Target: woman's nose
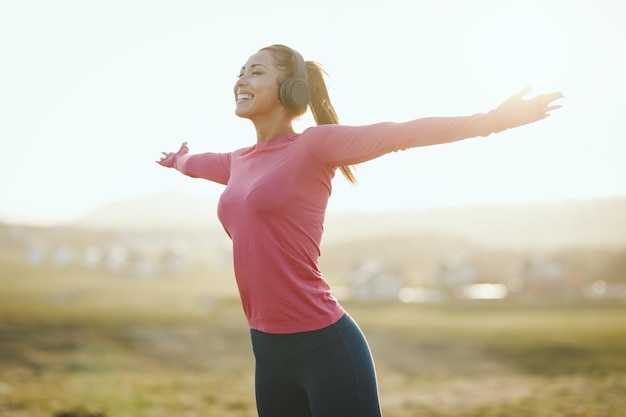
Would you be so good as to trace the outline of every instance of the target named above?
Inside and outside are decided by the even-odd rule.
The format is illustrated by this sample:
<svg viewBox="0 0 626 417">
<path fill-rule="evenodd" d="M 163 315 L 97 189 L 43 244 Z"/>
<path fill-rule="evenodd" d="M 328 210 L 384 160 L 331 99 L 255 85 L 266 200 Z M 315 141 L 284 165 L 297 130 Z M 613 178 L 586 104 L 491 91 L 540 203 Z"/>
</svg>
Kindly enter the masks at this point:
<svg viewBox="0 0 626 417">
<path fill-rule="evenodd" d="M 235 92 L 236 92 L 238 88 L 247 84 L 247 80 L 245 76 L 244 77 L 243 75 L 238 77 L 234 86 Z"/>
<path fill-rule="evenodd" d="M 237 80 L 237 84 L 247 84 L 248 80 L 248 76 L 246 72 L 243 72 L 238 76 Z"/>
</svg>

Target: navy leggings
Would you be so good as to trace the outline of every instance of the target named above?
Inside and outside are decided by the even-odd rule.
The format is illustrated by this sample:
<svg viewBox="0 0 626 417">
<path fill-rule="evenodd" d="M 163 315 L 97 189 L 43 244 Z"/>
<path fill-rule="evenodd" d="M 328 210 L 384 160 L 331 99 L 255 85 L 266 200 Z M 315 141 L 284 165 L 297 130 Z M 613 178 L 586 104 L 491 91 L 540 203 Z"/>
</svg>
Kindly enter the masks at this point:
<svg viewBox="0 0 626 417">
<path fill-rule="evenodd" d="M 251 338 L 256 361 L 256 372 L 255 381 L 257 408 L 259 417 L 381 417 L 376 378 L 373 361 L 367 342 L 358 326 L 346 313 L 339 321 L 328 327 L 315 331 L 291 334 L 270 334 L 251 329 Z"/>
</svg>

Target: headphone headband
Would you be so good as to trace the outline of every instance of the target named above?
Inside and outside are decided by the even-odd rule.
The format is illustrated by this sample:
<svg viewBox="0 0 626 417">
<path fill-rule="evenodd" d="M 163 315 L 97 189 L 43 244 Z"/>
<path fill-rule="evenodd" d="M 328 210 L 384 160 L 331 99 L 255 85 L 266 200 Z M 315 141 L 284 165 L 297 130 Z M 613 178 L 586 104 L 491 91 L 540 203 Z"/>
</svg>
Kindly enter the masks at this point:
<svg viewBox="0 0 626 417">
<path fill-rule="evenodd" d="M 294 57 L 294 59 L 296 63 L 296 67 L 295 78 L 303 79 L 306 83 L 307 77 L 306 64 L 301 54 L 296 50 L 290 48 Z"/>
</svg>

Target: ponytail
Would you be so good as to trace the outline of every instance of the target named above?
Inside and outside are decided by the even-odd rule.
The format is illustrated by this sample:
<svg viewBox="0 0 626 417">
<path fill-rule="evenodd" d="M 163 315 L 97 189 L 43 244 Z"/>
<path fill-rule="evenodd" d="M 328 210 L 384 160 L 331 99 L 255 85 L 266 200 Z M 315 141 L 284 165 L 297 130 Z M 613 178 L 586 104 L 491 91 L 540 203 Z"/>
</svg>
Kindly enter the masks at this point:
<svg viewBox="0 0 626 417">
<path fill-rule="evenodd" d="M 339 119 L 330 100 L 325 81 L 323 75 L 328 75 L 318 63 L 311 61 L 306 61 L 307 73 L 307 83 L 309 87 L 310 94 L 309 107 L 317 125 L 330 124 L 339 124 Z M 345 178 L 352 184 L 356 184 L 357 182 L 353 172 L 354 166 L 341 166 L 340 169 Z"/>
<path fill-rule="evenodd" d="M 339 124 L 339 119 L 330 100 L 324 78 L 324 75 L 328 75 L 317 62 L 311 61 L 305 61 L 307 76 L 307 82 L 309 89 L 310 96 L 308 104 L 317 125 L 330 124 Z M 259 49 L 272 52 L 275 65 L 283 74 L 283 78 L 278 81 L 282 82 L 296 72 L 296 67 L 293 50 L 285 45 L 276 44 Z M 354 166 L 341 166 L 340 169 L 345 178 L 352 184 L 358 183 L 353 173 Z M 295 118 L 303 115 L 306 111 L 306 106 L 291 109 L 291 116 Z"/>
</svg>

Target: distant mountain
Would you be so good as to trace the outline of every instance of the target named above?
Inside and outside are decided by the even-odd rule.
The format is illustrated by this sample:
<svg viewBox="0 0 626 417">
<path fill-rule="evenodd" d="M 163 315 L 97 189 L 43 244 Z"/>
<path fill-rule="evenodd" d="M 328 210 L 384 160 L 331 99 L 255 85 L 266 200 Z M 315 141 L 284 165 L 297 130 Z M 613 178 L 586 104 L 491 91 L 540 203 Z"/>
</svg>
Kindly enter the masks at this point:
<svg viewBox="0 0 626 417">
<path fill-rule="evenodd" d="M 329 212 L 326 219 L 324 243 L 332 243 L 360 239 L 421 234 L 433 236 L 440 235 L 468 240 L 486 247 L 507 249 L 573 247 L 592 247 L 621 248 L 626 247 L 626 197 L 546 203 L 509 204 L 438 208 L 427 210 L 414 210 L 375 212 Z M 130 230 L 157 230 L 196 231 L 221 229 L 216 214 L 216 201 L 173 192 L 140 197 L 111 203 L 103 206 L 81 219 L 71 226 L 95 229 Z"/>
<path fill-rule="evenodd" d="M 626 248 L 626 197 L 542 203 L 493 204 L 461 207 L 448 207 L 419 211 L 409 211 L 387 212 L 378 214 L 366 213 L 346 213 L 329 216 L 326 223 L 328 240 L 346 237 L 388 236 L 392 231 L 399 234 L 410 234 L 421 233 L 445 235 L 465 239 L 486 247 L 507 249 L 534 248 L 591 247 Z"/>
<path fill-rule="evenodd" d="M 188 194 L 177 192 L 169 192 L 150 195 L 112 202 L 102 206 L 75 222 L 70 226 L 82 228 L 138 231 L 147 230 L 176 230 L 187 231 L 220 228 L 216 213 L 216 201 L 197 197 Z"/>
</svg>

